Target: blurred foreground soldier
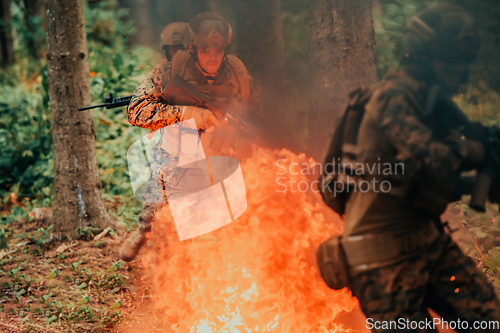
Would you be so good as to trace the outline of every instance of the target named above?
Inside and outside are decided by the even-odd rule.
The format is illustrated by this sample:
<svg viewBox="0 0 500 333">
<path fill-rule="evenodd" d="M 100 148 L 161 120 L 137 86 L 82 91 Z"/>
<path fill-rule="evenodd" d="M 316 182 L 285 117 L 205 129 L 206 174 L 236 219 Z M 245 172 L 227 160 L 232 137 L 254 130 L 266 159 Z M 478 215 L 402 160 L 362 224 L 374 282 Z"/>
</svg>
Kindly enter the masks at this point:
<svg viewBox="0 0 500 333">
<path fill-rule="evenodd" d="M 164 50 L 166 59 L 169 61 L 171 61 L 173 57 L 178 51 L 185 50 L 184 41 L 186 38 L 186 23 L 182 22 L 173 22 L 175 23 L 168 24 L 163 30 L 161 34 L 161 49 Z"/>
<path fill-rule="evenodd" d="M 457 331 L 476 331 L 473 327 L 474 321 L 500 321 L 500 303 L 493 288 L 472 260 L 464 254 L 444 230 L 440 217 L 449 202 L 453 200 L 452 191 L 461 171 L 476 169 L 485 161 L 485 149 L 480 140 L 484 128 L 481 124 L 469 122 L 450 98 L 468 78 L 468 67 L 479 47 L 478 31 L 472 17 L 458 6 L 441 3 L 432 5 L 409 20 L 403 40 L 403 45 L 408 56 L 407 63 L 400 71 L 392 73 L 369 89 L 359 89 L 351 94 L 349 105 L 333 140 L 325 164 L 335 162 L 323 179 L 330 186 L 323 189 L 322 195 L 328 205 L 341 214 L 345 213 L 345 231 L 343 237 L 335 237 L 320 245 L 317 254 L 321 273 L 326 283 L 333 289 L 348 287 L 358 299 L 362 310 L 367 318 L 367 327 L 376 332 L 437 332 L 428 311 L 430 307 L 446 321 L 462 324 Z M 480 332 L 498 332 L 500 328 L 496 326 Z M 398 326 L 389 326 L 389 321 L 395 321 Z"/>
<path fill-rule="evenodd" d="M 146 233 L 150 231 L 156 211 L 164 205 L 160 202 L 166 202 L 166 198 L 154 198 L 156 194 L 163 191 L 170 193 L 182 190 L 181 180 L 185 172 L 178 173 L 171 170 L 177 166 L 177 158 L 185 135 L 189 136 L 188 129 L 183 129 L 177 123 L 194 117 L 198 130 L 203 130 L 202 142 L 209 142 L 212 137 L 224 132 L 229 124 L 223 120 L 218 120 L 212 112 L 207 109 L 195 106 L 170 105 L 162 95 L 166 86 L 176 74 L 215 100 L 221 108 L 231 112 L 232 116 L 238 119 L 244 116 L 249 108 L 253 111 L 257 98 L 252 95 L 253 90 L 250 77 L 243 63 L 234 56 L 226 54 L 227 47 L 232 43 L 232 29 L 225 19 L 218 15 L 207 12 L 195 16 L 186 27 L 186 37 L 183 42 L 187 50 L 177 52 L 170 62 L 164 60 L 150 73 L 135 92 L 128 109 L 128 120 L 133 125 L 153 130 L 169 128 L 162 132 L 161 140 L 154 148 L 152 154 L 154 160 L 151 169 L 151 178 L 144 196 L 145 204 L 138 221 L 139 228 L 123 245 L 120 252 L 121 258 L 126 261 L 133 260 L 146 240 Z M 220 144 L 221 151 L 211 151 L 210 146 L 204 144 L 205 155 L 228 155 L 235 150 L 238 139 L 237 135 L 220 136 L 226 140 Z"/>
</svg>

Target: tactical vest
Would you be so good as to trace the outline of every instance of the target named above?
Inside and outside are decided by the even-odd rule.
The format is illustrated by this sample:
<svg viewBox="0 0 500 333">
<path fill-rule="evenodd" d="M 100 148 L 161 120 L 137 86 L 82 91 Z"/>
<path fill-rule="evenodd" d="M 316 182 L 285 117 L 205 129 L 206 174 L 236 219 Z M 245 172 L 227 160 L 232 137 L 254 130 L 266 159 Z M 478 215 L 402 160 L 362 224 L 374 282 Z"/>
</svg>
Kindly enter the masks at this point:
<svg viewBox="0 0 500 333">
<path fill-rule="evenodd" d="M 231 112 L 232 116 L 241 116 L 245 111 L 243 107 L 248 102 L 250 95 L 250 79 L 245 66 L 238 58 L 232 55 L 227 55 L 227 60 L 222 63 L 220 71 L 213 82 L 209 82 L 196 66 L 197 66 L 189 51 L 178 51 L 170 63 L 165 61 L 161 64 L 166 74 L 162 79 L 162 86 L 166 86 L 171 77 L 179 75 L 191 84 L 215 99 L 220 106 Z M 161 129 L 162 141 L 161 147 L 165 149 L 175 156 L 179 156 L 179 152 L 189 155 L 196 155 L 201 153 L 203 149 L 200 142 L 194 145 L 199 148 L 185 151 L 183 147 L 193 147 L 193 141 L 196 134 L 192 129 L 182 128 L 182 124 L 178 123 Z"/>
</svg>

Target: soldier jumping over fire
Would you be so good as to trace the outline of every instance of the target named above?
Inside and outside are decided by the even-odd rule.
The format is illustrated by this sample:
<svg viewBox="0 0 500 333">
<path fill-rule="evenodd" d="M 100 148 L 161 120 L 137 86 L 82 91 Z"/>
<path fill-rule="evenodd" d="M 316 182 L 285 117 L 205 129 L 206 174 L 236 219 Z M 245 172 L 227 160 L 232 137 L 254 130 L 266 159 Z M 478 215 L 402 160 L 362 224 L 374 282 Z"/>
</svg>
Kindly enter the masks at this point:
<svg viewBox="0 0 500 333">
<path fill-rule="evenodd" d="M 176 74 L 211 97 L 225 110 L 230 110 L 233 118 L 240 119 L 250 110 L 256 110 L 258 103 L 255 86 L 244 65 L 238 58 L 225 52 L 232 41 L 232 29 L 226 20 L 217 14 L 207 12 L 197 15 L 187 24 L 183 44 L 186 50 L 178 50 L 170 61 L 164 60 L 150 73 L 137 89 L 128 108 L 128 121 L 133 125 L 152 130 L 156 130 L 193 118 L 198 130 L 205 131 L 203 135 L 224 138 L 216 153 L 226 155 L 234 153 L 239 137 L 238 131 L 228 131 L 229 124 L 224 119 L 218 119 L 210 110 L 196 106 L 173 105 L 162 96 L 166 86 Z M 161 140 L 153 150 L 154 165 L 151 169 L 151 178 L 145 193 L 145 204 L 138 221 L 139 229 L 121 246 L 120 257 L 127 262 L 133 260 L 146 240 L 146 235 L 151 229 L 151 224 L 158 209 L 164 205 L 160 202 L 166 202 L 166 198 L 150 198 L 161 192 L 162 188 L 172 192 L 182 187 L 181 180 L 184 175 L 171 170 L 177 166 L 175 156 L 180 146 L 178 141 L 182 139 L 182 130 L 164 131 Z M 162 35 L 163 45 L 169 45 L 170 41 Z M 164 30 L 165 37 L 168 31 Z"/>
</svg>

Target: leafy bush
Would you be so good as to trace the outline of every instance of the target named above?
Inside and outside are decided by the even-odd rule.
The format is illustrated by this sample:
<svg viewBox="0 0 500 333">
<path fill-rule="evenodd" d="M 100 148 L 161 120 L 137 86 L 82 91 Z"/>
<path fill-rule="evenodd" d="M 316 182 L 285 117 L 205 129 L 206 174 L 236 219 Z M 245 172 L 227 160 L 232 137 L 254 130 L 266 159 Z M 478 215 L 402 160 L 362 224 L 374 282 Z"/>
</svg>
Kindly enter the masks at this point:
<svg viewBox="0 0 500 333">
<path fill-rule="evenodd" d="M 18 196 L 40 198 L 52 195 L 53 169 L 52 139 L 50 129 L 50 116 L 47 106 L 47 88 L 43 75 L 39 75 L 32 79 L 22 82 L 16 85 L 4 84 L 0 85 L 0 94 L 2 98 L 0 105 L 0 192 L 4 198 L 10 192 L 16 192 Z M 21 72 L 20 65 L 10 69 L 15 72 L 22 78 L 26 79 Z"/>
<path fill-rule="evenodd" d="M 30 55 L 27 40 L 34 36 L 26 27 L 23 6 L 13 3 L 13 27 L 16 38 L 16 64 L 4 70 L 0 70 L 0 94 L 2 98 L 0 105 L 0 194 L 3 202 L 7 202 L 7 196 L 14 191 L 18 197 L 34 199 L 37 204 L 49 205 L 53 197 L 53 158 L 49 103 L 45 56 L 34 60 Z M 127 44 L 129 36 L 135 32 L 135 28 L 125 21 L 127 10 L 117 8 L 117 0 L 88 2 L 84 6 L 88 44 L 92 99 L 97 103 L 103 101 L 110 91 L 116 96 L 132 94 L 145 73 L 154 63 L 153 52 L 143 48 L 130 49 Z M 134 201 L 128 177 L 126 155 L 128 147 L 145 132 L 129 126 L 126 115 L 126 108 L 122 108 L 112 110 L 98 109 L 86 112 L 93 112 L 96 134 L 98 162 L 105 191 L 109 200 L 115 195 L 129 196 L 130 200 L 120 200 L 123 202 Z M 45 44 L 37 43 L 40 53 L 44 52 Z M 36 35 L 45 34 L 38 23 Z"/>
<path fill-rule="evenodd" d="M 387 1 L 380 1 L 380 7 L 374 11 L 374 26 L 376 41 L 376 46 L 377 68 L 379 77 L 385 76 L 390 69 L 399 67 L 400 62 L 404 57 L 401 40 L 404 32 L 404 28 L 409 17 L 416 14 L 420 10 L 424 8 L 433 1 L 426 0 L 421 1 L 405 0 L 395 0 Z"/>
</svg>

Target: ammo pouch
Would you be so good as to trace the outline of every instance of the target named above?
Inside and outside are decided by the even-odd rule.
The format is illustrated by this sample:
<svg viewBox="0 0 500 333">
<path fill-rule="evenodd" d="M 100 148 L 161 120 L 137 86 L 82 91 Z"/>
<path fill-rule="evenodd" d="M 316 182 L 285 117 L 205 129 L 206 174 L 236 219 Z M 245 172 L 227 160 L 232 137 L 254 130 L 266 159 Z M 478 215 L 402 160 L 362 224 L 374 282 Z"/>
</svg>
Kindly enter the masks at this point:
<svg viewBox="0 0 500 333">
<path fill-rule="evenodd" d="M 341 237 L 332 237 L 320 245 L 316 253 L 317 257 L 317 261 L 321 275 L 328 287 L 335 290 L 339 290 L 349 286 L 349 281 L 348 266 L 344 250 L 341 241 Z"/>
</svg>

